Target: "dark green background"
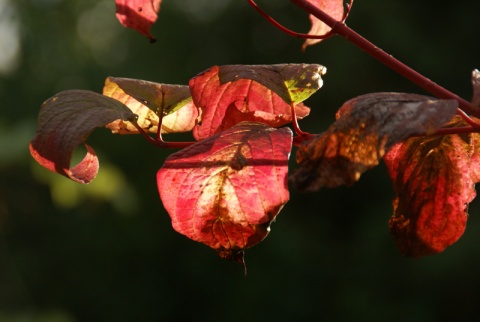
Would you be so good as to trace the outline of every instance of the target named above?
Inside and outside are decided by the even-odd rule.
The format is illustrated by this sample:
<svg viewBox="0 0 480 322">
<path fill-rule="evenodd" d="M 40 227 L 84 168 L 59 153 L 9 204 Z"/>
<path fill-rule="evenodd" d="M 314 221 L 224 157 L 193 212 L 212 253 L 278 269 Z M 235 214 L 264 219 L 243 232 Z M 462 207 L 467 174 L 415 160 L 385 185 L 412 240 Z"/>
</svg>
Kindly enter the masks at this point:
<svg viewBox="0 0 480 322">
<path fill-rule="evenodd" d="M 157 149 L 138 136 L 114 136 L 104 129 L 95 131 L 87 141 L 97 150 L 101 165 L 99 178 L 88 186 L 81 186 L 40 168 L 28 154 L 28 142 L 33 137 L 38 109 L 45 99 L 64 89 L 77 88 L 100 91 L 106 76 L 128 77 L 167 83 L 186 84 L 191 77 L 215 64 L 321 63 L 328 69 L 323 88 L 306 102 L 312 109 L 311 116 L 300 124 L 306 131 L 321 132 L 333 121 L 335 111 L 344 101 L 358 95 L 378 91 L 424 92 L 389 70 L 339 36 L 301 52 L 301 40 L 288 37 L 272 27 L 243 0 L 165 0 L 158 21 L 152 30 L 158 41 L 151 45 L 146 38 L 119 25 L 114 17 L 114 0 L 2 0 L 4 12 L 0 12 L 0 19 L 8 19 L 18 25 L 21 48 L 18 67 L 0 77 L 0 321 L 194 321 L 459 321 L 478 317 L 480 301 L 480 202 L 471 202 L 469 224 L 463 238 L 442 254 L 415 260 L 400 256 L 389 233 L 387 222 L 391 212 L 392 187 L 383 165 L 367 172 L 354 187 L 325 190 L 311 194 L 291 193 L 291 200 L 277 218 L 267 239 L 246 253 L 248 276 L 238 264 L 221 260 L 213 251 L 174 232 L 158 197 L 155 174 L 170 151 Z M 470 0 L 449 2 L 405 0 L 360 0 L 355 2 L 348 25 L 393 55 L 445 87 L 467 99 L 471 97 L 470 71 L 480 66 L 479 2 Z M 286 0 L 259 1 L 270 13 L 289 27 L 303 32 L 309 29 L 307 15 Z"/>
</svg>

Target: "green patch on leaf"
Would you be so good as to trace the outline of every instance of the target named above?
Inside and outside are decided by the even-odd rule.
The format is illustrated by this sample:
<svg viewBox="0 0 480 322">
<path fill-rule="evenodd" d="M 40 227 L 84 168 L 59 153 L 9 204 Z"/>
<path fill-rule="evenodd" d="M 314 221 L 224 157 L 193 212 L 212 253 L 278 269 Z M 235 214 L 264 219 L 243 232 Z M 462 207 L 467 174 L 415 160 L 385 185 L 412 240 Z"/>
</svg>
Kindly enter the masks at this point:
<svg viewBox="0 0 480 322">
<path fill-rule="evenodd" d="M 258 82 L 281 97 L 287 103 L 292 103 L 296 104 L 305 100 L 322 87 L 323 81 L 321 77 L 327 72 L 324 66 L 316 64 L 278 64 L 276 65 L 234 65 L 220 66 L 218 74 L 221 84 L 228 82 L 232 82 L 241 79 L 249 79 Z"/>
</svg>

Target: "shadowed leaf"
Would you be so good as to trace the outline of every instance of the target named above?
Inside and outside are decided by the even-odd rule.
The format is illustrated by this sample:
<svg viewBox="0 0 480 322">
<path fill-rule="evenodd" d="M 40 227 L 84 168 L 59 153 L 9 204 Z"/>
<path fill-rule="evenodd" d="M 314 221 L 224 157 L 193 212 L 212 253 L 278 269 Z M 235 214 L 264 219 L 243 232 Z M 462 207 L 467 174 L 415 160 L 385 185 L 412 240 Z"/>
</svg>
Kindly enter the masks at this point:
<svg viewBox="0 0 480 322">
<path fill-rule="evenodd" d="M 133 29 L 154 41 L 155 39 L 150 33 L 150 29 L 153 23 L 157 20 L 157 16 L 160 9 L 161 0 L 115 0 L 116 6 L 116 16 L 120 23 L 126 27 Z"/>
<path fill-rule="evenodd" d="M 308 0 L 308 2 L 314 5 L 338 21 L 342 20 L 344 12 L 344 5 L 343 0 Z M 312 25 L 309 34 L 316 35 L 324 35 L 332 29 L 324 23 L 313 15 L 309 15 L 310 20 Z M 307 39 L 304 43 L 302 47 L 303 51 L 307 46 L 313 45 L 323 40 L 321 39 Z"/>
<path fill-rule="evenodd" d="M 261 122 L 276 127 L 289 123 L 292 119 L 290 103 L 296 103 L 295 109 L 298 119 L 308 115 L 309 109 L 299 102 L 309 97 L 323 84 L 321 77 L 327 70 L 322 66 L 299 64 L 294 65 L 286 64 L 283 65 L 240 65 L 213 67 L 190 80 L 190 86 L 194 102 L 202 111 L 202 122 L 194 128 L 194 137 L 199 140 L 226 129 L 242 121 Z"/>
<path fill-rule="evenodd" d="M 270 224 L 289 198 L 287 183 L 288 160 L 292 142 L 292 133 L 289 128 L 273 129 L 263 124 L 243 122 L 225 131 L 203 140 L 168 157 L 163 166 L 157 173 L 157 183 L 161 199 L 172 220 L 172 224 L 175 230 L 194 240 L 205 244 L 216 250 L 221 257 L 241 261 L 243 257 L 243 250 L 258 243 L 268 234 Z"/>
<path fill-rule="evenodd" d="M 301 167 L 292 175 L 291 180 L 295 187 L 301 190 L 313 191 L 324 187 L 333 187 L 341 185 L 350 185 L 357 181 L 364 172 L 377 165 L 385 153 L 395 144 L 413 135 L 433 133 L 436 129 L 450 120 L 456 112 L 457 102 L 453 100 L 439 100 L 420 95 L 400 93 L 374 93 L 357 97 L 346 102 L 337 113 L 337 120 L 323 135 L 316 135 L 310 140 L 302 144 L 297 151 L 297 161 Z"/>
<path fill-rule="evenodd" d="M 99 163 L 94 151 L 89 145 L 85 144 L 87 151 L 85 158 L 78 164 L 70 169 L 70 162 L 75 148 L 86 140 L 90 133 L 97 127 L 102 127 L 116 119 L 133 120 L 137 117 L 121 102 L 94 92 L 82 90 L 69 90 L 61 92 L 44 102 L 39 112 L 37 129 L 36 134 L 30 144 L 30 152 L 34 159 L 47 169 L 65 176 L 79 183 L 87 183 L 94 179 L 98 171 Z"/>
<path fill-rule="evenodd" d="M 103 92 L 104 95 L 114 98 L 123 103 L 138 116 L 137 124 L 146 131 L 153 133 L 157 133 L 158 129 L 159 115 L 163 109 L 162 129 L 162 133 L 174 133 L 191 131 L 196 123 L 198 115 L 198 110 L 194 105 L 190 93 L 189 87 L 185 85 L 176 85 L 162 84 L 140 80 L 108 77 L 105 81 Z M 129 122 L 121 120 L 116 120 L 106 126 L 114 133 L 123 134 L 138 134 L 138 129 Z"/>
<path fill-rule="evenodd" d="M 436 136 L 430 137 L 414 137 L 396 145 L 385 155 L 384 159 L 393 182 L 396 195 L 393 203 L 394 213 L 389 222 L 391 232 L 394 237 L 401 252 L 405 255 L 415 257 L 439 253 L 459 239 L 464 232 L 468 215 L 468 205 L 474 198 L 476 194 L 474 186 L 480 179 L 480 170 L 479 147 L 480 137 L 478 133 L 473 134 Z M 457 116 L 449 126 L 460 126 L 466 124 Z"/>
</svg>

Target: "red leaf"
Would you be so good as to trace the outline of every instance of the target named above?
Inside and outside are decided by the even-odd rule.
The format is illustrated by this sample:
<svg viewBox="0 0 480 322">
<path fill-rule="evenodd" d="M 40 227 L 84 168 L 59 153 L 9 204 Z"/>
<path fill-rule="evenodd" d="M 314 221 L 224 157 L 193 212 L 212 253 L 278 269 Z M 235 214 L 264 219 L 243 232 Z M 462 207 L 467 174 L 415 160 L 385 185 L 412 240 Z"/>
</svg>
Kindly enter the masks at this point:
<svg viewBox="0 0 480 322">
<path fill-rule="evenodd" d="M 338 21 L 342 20 L 344 13 L 344 7 L 343 0 L 308 0 L 308 2 L 314 5 Z M 317 35 L 324 35 L 329 32 L 331 28 L 314 16 L 310 15 L 310 19 L 312 26 L 308 34 Z M 321 39 L 308 39 L 303 43 L 302 49 L 304 49 L 308 46 L 313 45 L 323 40 Z"/>
<path fill-rule="evenodd" d="M 85 144 L 87 151 L 85 158 L 78 164 L 70 169 L 70 162 L 75 148 L 86 140 L 89 134 L 97 127 L 102 127 L 116 119 L 133 120 L 137 117 L 124 105 L 118 101 L 93 92 L 81 90 L 69 90 L 57 94 L 43 103 L 39 113 L 36 135 L 30 144 L 30 150 L 32 157 L 44 167 L 67 177 L 79 183 L 87 183 L 94 179 L 98 171 L 99 163 L 94 151 L 89 145 Z"/>
<path fill-rule="evenodd" d="M 194 102 L 202 111 L 202 122 L 194 128 L 194 135 L 197 140 L 203 139 L 228 128 L 242 121 L 249 121 L 265 123 L 273 127 L 277 127 L 289 123 L 292 119 L 290 103 L 298 103 L 306 98 L 322 86 L 321 76 L 327 71 L 323 66 L 298 64 L 298 65 L 288 64 L 284 65 L 264 65 L 250 66 L 246 65 L 232 66 L 215 66 L 190 80 L 189 84 Z M 295 110 L 299 118 L 307 116 L 309 112 L 308 108 L 301 104 L 297 104 Z"/>
<path fill-rule="evenodd" d="M 478 157 L 480 134 L 474 134 L 411 138 L 395 146 L 385 155 L 384 159 L 394 184 L 396 195 L 393 203 L 394 207 L 394 213 L 389 222 L 391 231 L 401 252 L 405 255 L 415 257 L 439 253 L 457 241 L 464 232 L 468 215 L 468 205 L 475 197 L 474 185 L 480 180 L 480 161 Z M 464 124 L 457 116 L 451 124 L 456 126 Z"/>
<path fill-rule="evenodd" d="M 160 9 L 161 0 L 115 0 L 116 6 L 116 15 L 121 24 L 127 27 L 135 30 L 154 41 L 155 39 L 150 33 L 150 29 L 152 25 L 157 19 L 157 15 Z"/>
<path fill-rule="evenodd" d="M 263 124 L 244 122 L 171 155 L 157 174 L 158 189 L 163 203 L 171 218 L 174 229 L 192 239 L 205 244 L 216 250 L 222 258 L 239 259 L 238 254 L 243 254 L 243 250 L 258 243 L 268 234 L 270 224 L 289 198 L 287 183 L 288 160 L 292 142 L 292 133 L 289 128 L 273 129 Z"/>
<path fill-rule="evenodd" d="M 413 135 L 432 133 L 439 127 L 451 119 L 456 112 L 457 104 L 456 100 L 437 100 L 430 97 L 420 95 L 400 93 L 375 93 L 360 96 L 346 102 L 337 113 L 338 120 L 323 134 L 315 136 L 310 140 L 302 144 L 297 151 L 297 161 L 301 167 L 292 175 L 291 180 L 297 189 L 312 191 L 317 190 L 324 186 L 329 187 L 335 187 L 341 185 L 350 185 L 357 181 L 364 172 L 377 165 L 385 153 L 396 143 L 404 140 Z"/>
</svg>

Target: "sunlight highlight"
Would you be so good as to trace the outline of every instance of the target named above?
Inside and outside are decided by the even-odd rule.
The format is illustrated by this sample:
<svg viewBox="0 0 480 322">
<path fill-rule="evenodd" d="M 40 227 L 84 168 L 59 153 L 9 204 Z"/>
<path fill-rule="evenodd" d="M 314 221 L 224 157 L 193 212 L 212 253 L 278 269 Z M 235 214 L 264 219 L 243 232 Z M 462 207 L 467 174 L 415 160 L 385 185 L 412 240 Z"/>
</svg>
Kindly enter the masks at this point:
<svg viewBox="0 0 480 322">
<path fill-rule="evenodd" d="M 21 42 L 20 39 L 20 26 L 15 8 L 13 6 L 9 0 L 0 0 L 0 76 L 6 76 L 13 73 L 18 67 L 20 63 Z"/>
</svg>

